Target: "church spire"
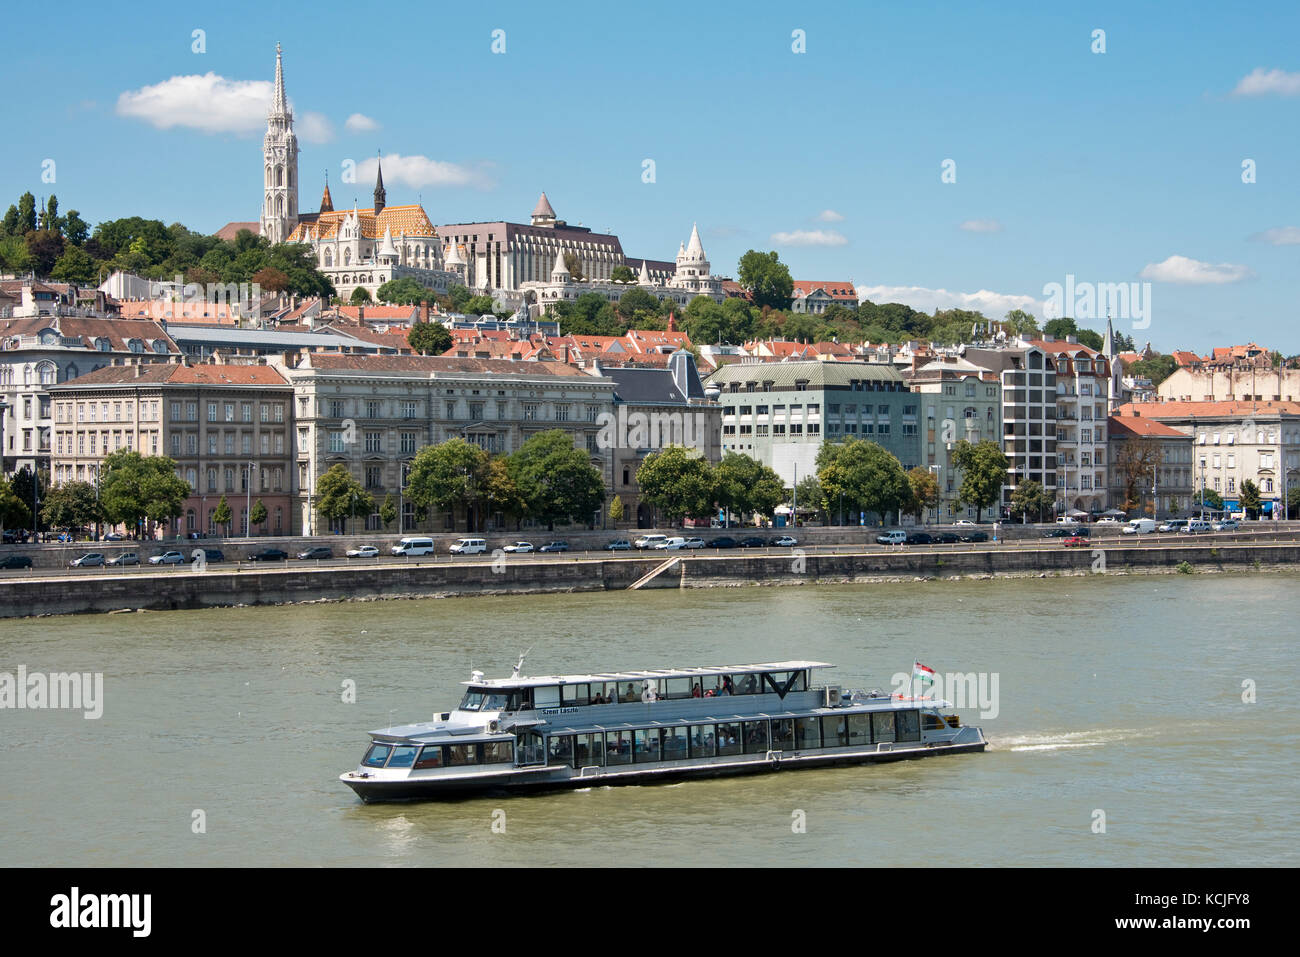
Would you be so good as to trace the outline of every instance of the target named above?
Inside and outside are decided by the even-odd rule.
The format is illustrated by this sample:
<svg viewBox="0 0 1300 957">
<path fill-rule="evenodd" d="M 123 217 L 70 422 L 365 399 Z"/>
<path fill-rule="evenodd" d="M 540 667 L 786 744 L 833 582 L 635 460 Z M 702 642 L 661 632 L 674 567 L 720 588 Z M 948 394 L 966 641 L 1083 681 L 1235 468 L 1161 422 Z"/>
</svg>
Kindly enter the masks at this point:
<svg viewBox="0 0 1300 957">
<path fill-rule="evenodd" d="M 287 105 L 280 43 L 277 43 L 275 80 L 273 98 L 267 116 L 267 128 L 263 142 L 263 170 L 264 186 L 260 234 L 273 244 L 285 241 L 298 223 L 297 142 L 293 127 L 293 115 Z"/>
<path fill-rule="evenodd" d="M 276 68 L 274 94 L 272 108 L 272 114 L 282 116 L 288 113 L 283 74 L 281 47 L 277 40 L 276 55 Z"/>
<path fill-rule="evenodd" d="M 383 182 L 382 175 L 382 167 L 381 160 L 377 160 L 377 177 L 374 192 L 374 213 L 377 217 L 386 205 L 386 193 Z"/>
<path fill-rule="evenodd" d="M 328 169 L 325 172 L 325 184 L 320 206 L 320 212 L 332 212 L 334 209 L 328 183 Z"/>
</svg>

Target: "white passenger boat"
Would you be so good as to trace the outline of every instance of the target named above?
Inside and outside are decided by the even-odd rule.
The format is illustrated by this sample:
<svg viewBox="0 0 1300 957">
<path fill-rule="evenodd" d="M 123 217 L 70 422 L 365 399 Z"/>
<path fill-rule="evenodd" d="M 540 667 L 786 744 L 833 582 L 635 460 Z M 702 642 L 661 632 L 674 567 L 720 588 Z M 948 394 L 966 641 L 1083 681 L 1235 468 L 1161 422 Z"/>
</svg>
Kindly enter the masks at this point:
<svg viewBox="0 0 1300 957">
<path fill-rule="evenodd" d="M 637 783 L 895 760 L 984 750 L 987 742 L 980 728 L 962 725 L 945 700 L 811 684 L 811 672 L 834 666 L 810 661 L 576 675 L 522 676 L 522 657 L 509 678 L 489 679 L 474 671 L 460 706 L 427 722 L 372 731 L 371 743 L 359 767 L 339 777 L 365 801 L 414 800 L 478 791 L 501 792 Z"/>
</svg>

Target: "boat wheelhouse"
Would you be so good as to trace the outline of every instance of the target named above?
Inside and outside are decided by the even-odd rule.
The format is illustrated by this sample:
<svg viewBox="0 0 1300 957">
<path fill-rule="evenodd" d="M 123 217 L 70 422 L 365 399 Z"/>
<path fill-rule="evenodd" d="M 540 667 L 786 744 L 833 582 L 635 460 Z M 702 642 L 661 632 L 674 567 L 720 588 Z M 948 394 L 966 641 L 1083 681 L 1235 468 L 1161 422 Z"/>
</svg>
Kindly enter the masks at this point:
<svg viewBox="0 0 1300 957">
<path fill-rule="evenodd" d="M 359 767 L 339 777 L 365 801 L 429 799 L 456 793 L 586 787 L 875 762 L 984 750 L 987 744 L 981 729 L 962 725 L 947 701 L 812 684 L 812 671 L 834 667 L 823 662 L 791 661 L 742 665 L 540 677 L 522 676 L 522 657 L 509 678 L 489 679 L 474 671 L 459 707 L 427 722 L 376 730 Z"/>
</svg>

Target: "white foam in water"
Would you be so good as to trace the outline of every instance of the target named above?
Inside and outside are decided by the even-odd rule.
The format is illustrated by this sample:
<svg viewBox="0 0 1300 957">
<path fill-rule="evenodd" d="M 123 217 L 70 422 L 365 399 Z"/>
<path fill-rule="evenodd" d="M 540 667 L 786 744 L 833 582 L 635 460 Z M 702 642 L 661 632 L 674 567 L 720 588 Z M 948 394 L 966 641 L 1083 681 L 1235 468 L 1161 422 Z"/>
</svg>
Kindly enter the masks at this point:
<svg viewBox="0 0 1300 957">
<path fill-rule="evenodd" d="M 1006 737 L 990 736 L 990 745 L 996 750 L 1021 751 L 1038 751 L 1077 748 L 1097 747 L 1134 737 L 1146 737 L 1150 732 L 1133 729 L 1094 729 L 1085 731 L 1044 734 L 1030 734 Z"/>
</svg>

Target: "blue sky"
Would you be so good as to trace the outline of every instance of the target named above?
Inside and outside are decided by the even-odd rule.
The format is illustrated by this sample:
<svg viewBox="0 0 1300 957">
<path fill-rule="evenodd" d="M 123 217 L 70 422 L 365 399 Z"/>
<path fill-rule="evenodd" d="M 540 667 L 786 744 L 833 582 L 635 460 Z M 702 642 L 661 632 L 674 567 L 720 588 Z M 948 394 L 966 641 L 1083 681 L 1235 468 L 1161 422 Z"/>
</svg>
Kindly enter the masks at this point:
<svg viewBox="0 0 1300 957">
<path fill-rule="evenodd" d="M 260 213 L 261 87 L 273 78 L 275 42 L 280 40 L 300 141 L 301 206 L 315 210 L 327 167 L 336 206 L 370 203 L 371 179 L 344 184 L 342 166 L 384 153 L 389 203 L 422 201 L 434 222 L 524 220 L 543 189 L 561 218 L 618 233 L 630 257 L 671 258 L 697 221 L 715 272 L 731 275 L 746 248 L 777 249 L 797 279 L 851 279 L 874 300 L 978 308 L 997 318 L 1015 304 L 1041 310 L 1045 284 L 1151 282 L 1149 329 L 1124 329 L 1162 349 L 1209 347 L 1252 339 L 1294 355 L 1300 251 L 1300 8 L 1295 4 L 1072 4 L 807 5 L 745 2 L 689 5 L 501 4 L 472 9 L 421 3 L 405 9 L 233 2 L 181 11 L 161 3 L 57 11 L 32 5 L 6 13 L 10 36 L 32 38 L 7 49 L 6 149 L 0 153 L 4 206 L 24 191 L 51 193 L 92 223 L 134 213 L 207 231 Z M 40 180 L 46 159 L 56 161 L 54 185 Z M 943 161 L 955 162 L 956 182 L 941 182 Z M 792 52 L 794 30 L 804 31 L 806 53 Z M 1242 183 L 1245 160 L 1254 160 L 1256 182 Z M 505 31 L 505 53 L 491 52 L 497 29 Z M 654 160 L 655 182 L 641 181 L 646 159 Z M 206 53 L 193 52 L 195 29 L 203 30 Z M 1092 52 L 1098 29 L 1105 31 L 1105 53 Z"/>
</svg>

